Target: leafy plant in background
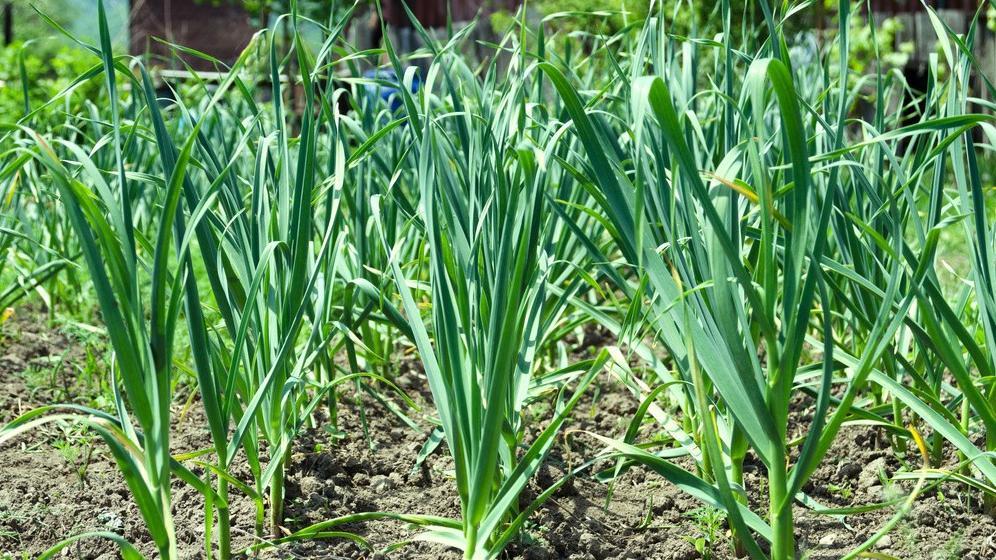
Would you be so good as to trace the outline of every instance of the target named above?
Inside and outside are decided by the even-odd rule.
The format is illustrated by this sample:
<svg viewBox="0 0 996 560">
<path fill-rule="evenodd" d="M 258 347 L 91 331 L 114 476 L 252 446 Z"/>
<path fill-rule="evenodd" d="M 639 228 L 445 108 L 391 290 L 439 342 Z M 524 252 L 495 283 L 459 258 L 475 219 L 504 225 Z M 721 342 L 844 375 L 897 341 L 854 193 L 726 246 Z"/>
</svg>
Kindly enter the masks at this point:
<svg viewBox="0 0 996 560">
<path fill-rule="evenodd" d="M 27 107 L 35 108 L 53 98 L 72 83 L 74 79 L 85 72 L 93 66 L 92 55 L 78 48 L 63 46 L 53 49 L 37 48 L 44 40 L 29 43 L 19 42 L 0 48 L 0 116 L 6 123 L 12 123 L 25 114 Z M 68 111 L 76 111 L 81 108 L 84 100 L 97 100 L 101 89 L 96 84 L 87 82 L 80 85 L 69 99 Z M 26 79 L 28 98 L 26 104 L 22 79 Z"/>
<path fill-rule="evenodd" d="M 647 17 L 650 7 L 649 3 L 636 0 L 597 0 L 593 1 L 577 0 L 542 0 L 529 4 L 545 18 L 557 17 L 556 24 L 559 30 L 566 33 L 581 31 L 595 35 L 613 36 L 626 26 L 643 20 Z"/>
<path fill-rule="evenodd" d="M 848 58 L 851 70 L 857 74 L 878 71 L 870 65 L 881 61 L 883 72 L 905 67 L 914 51 L 915 45 L 913 41 L 898 42 L 897 37 L 901 36 L 904 29 L 902 21 L 898 18 L 885 18 L 878 23 L 874 33 L 872 33 L 871 26 L 867 24 L 866 16 L 859 12 L 852 15 L 851 31 L 852 36 L 849 40 L 853 46 Z"/>
<path fill-rule="evenodd" d="M 51 37 L 52 30 L 29 6 L 18 4 L 12 13 L 17 25 L 17 36 L 26 38 L 0 48 L 0 124 L 11 125 L 31 114 L 31 124 L 41 129 L 66 121 L 66 115 L 82 112 L 87 104 L 100 99 L 102 87 L 95 81 L 76 81 L 80 75 L 94 71 L 93 55 L 64 38 Z M 55 214 L 38 215 L 41 208 L 52 205 L 37 183 L 38 166 L 22 153 L 15 158 L 7 158 L 9 165 L 0 166 L 0 252 L 0 309 L 6 309 L 31 292 L 37 292 L 52 314 L 56 300 L 63 301 L 61 292 L 65 282 L 59 280 L 59 273 L 79 254 L 67 221 L 55 219 Z M 48 102 L 57 105 L 57 111 L 37 111 Z M 41 3 L 46 7 L 63 7 L 56 1 Z"/>
<path fill-rule="evenodd" d="M 99 32 L 92 22 L 92 17 L 95 4 L 92 0 L 41 0 L 19 1 L 15 0 L 6 2 L 11 5 L 13 40 L 16 44 L 32 41 L 34 53 L 52 61 L 55 55 L 62 54 L 63 47 L 78 48 L 73 40 L 60 34 L 46 21 L 38 16 L 39 12 L 44 14 L 79 38 L 91 44 L 99 43 Z M 129 0 L 106 0 L 105 5 L 111 44 L 117 49 L 126 49 L 128 37 L 127 30 L 130 7 Z M 91 18 L 77 17 L 82 14 L 90 15 Z"/>
<path fill-rule="evenodd" d="M 51 206 L 37 184 L 37 166 L 28 163 L 29 157 L 19 154 L 0 167 L 0 283 L 0 310 L 7 309 L 31 292 L 38 292 L 50 310 L 62 283 L 57 277 L 78 252 L 67 223 L 37 215 L 40 207 Z M 88 82 L 74 85 L 75 78 L 93 67 L 92 55 L 78 49 L 62 45 L 55 49 L 38 49 L 36 42 L 18 43 L 0 48 L 0 124 L 11 125 L 72 87 L 73 93 L 62 97 L 61 110 L 72 113 L 82 110 L 88 101 L 98 99 L 101 91 L 99 84 Z M 34 114 L 33 124 L 42 128 L 65 120 L 64 114 Z"/>
</svg>

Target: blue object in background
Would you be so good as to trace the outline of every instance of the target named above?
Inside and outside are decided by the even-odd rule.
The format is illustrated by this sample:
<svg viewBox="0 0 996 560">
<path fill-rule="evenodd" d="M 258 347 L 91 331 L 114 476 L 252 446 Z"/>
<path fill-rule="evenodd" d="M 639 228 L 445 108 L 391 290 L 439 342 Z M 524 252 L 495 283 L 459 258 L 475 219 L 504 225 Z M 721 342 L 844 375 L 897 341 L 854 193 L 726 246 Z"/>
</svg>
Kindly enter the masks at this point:
<svg viewBox="0 0 996 560">
<path fill-rule="evenodd" d="M 400 94 L 400 90 L 403 86 L 403 80 L 399 79 L 393 69 L 383 68 L 367 70 L 362 77 L 390 83 L 391 85 L 371 83 L 363 85 L 364 94 L 369 103 L 379 98 L 387 104 L 392 112 L 396 112 L 404 106 Z M 421 85 L 420 75 L 416 72 L 412 79 L 411 94 L 417 93 Z"/>
</svg>

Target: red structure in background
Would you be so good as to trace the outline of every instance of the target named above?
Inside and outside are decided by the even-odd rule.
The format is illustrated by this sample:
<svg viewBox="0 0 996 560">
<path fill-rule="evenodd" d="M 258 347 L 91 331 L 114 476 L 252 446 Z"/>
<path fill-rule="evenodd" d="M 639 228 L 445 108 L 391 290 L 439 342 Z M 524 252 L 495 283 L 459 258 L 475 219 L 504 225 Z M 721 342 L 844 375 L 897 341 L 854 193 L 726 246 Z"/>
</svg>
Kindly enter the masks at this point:
<svg viewBox="0 0 996 560">
<path fill-rule="evenodd" d="M 893 14 L 916 12 L 923 11 L 923 6 L 920 0 L 871 0 L 872 11 Z M 980 4 L 980 0 L 929 0 L 925 3 L 935 10 L 954 10 L 974 13 L 978 8 Z"/>
<path fill-rule="evenodd" d="M 153 39 L 158 38 L 198 50 L 228 63 L 233 62 L 248 43 L 255 30 L 248 15 L 238 2 L 227 1 L 215 2 L 208 0 L 131 0 L 131 53 L 137 55 L 149 53 L 166 61 L 175 58 L 169 47 Z M 457 22 L 471 20 L 480 13 L 484 16 L 497 10 L 514 10 L 522 0 L 407 0 L 408 7 L 426 28 L 445 27 L 448 17 Z M 410 22 L 400 0 L 382 0 L 383 13 L 388 24 L 395 29 L 410 28 Z M 211 64 L 187 55 L 185 59 L 197 70 L 211 70 Z"/>
<path fill-rule="evenodd" d="M 889 17 L 904 15 L 911 16 L 919 14 L 925 14 L 924 3 L 935 11 L 961 12 L 967 20 L 973 17 L 986 0 L 870 0 L 871 11 Z M 981 9 L 980 18 L 983 29 L 987 18 L 986 9 Z"/>
<path fill-rule="evenodd" d="M 407 0 L 407 5 L 412 12 L 425 27 L 442 27 L 446 25 L 448 15 L 455 21 L 468 21 L 474 18 L 479 12 L 485 15 L 498 10 L 513 10 L 520 4 L 519 0 Z M 410 23 L 400 0 L 384 0 L 382 4 L 385 20 L 391 25 L 397 27 L 409 27 Z"/>
<path fill-rule="evenodd" d="M 247 13 L 238 4 L 225 2 L 215 5 L 211 2 L 191 0 L 133 0 L 130 15 L 130 51 L 137 55 L 149 53 L 164 60 L 172 60 L 175 56 L 170 47 L 154 39 L 158 38 L 185 46 L 208 54 L 224 62 L 233 62 L 247 45 L 255 30 Z M 211 70 L 212 65 L 196 57 L 184 56 L 185 60 L 198 70 Z"/>
</svg>

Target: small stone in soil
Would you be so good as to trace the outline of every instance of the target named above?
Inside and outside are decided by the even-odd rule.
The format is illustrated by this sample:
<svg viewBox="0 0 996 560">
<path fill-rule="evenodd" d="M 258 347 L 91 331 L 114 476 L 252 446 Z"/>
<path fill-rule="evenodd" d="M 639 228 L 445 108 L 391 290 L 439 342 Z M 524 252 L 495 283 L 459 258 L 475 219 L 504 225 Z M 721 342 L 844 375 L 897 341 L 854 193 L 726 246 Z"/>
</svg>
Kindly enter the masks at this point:
<svg viewBox="0 0 996 560">
<path fill-rule="evenodd" d="M 859 487 L 864 488 L 868 488 L 875 485 L 880 484 L 880 473 L 885 472 L 886 460 L 880 457 L 872 461 L 865 466 L 858 478 Z"/>
<path fill-rule="evenodd" d="M 303 496 L 308 496 L 313 493 L 320 493 L 322 489 L 322 482 L 315 477 L 311 476 L 306 476 L 301 479 L 300 484 L 300 491 Z"/>
<path fill-rule="evenodd" d="M 352 483 L 356 486 L 365 486 L 369 484 L 370 480 L 369 476 L 365 473 L 360 472 L 355 474 L 352 479 Z"/>
<path fill-rule="evenodd" d="M 393 479 L 383 475 L 376 475 L 370 479 L 370 483 L 372 490 L 378 493 L 384 493 L 393 489 L 398 485 Z"/>
<path fill-rule="evenodd" d="M 116 531 L 120 531 L 124 526 L 123 520 L 114 512 L 106 511 L 99 514 L 97 518 L 106 528 Z"/>
</svg>

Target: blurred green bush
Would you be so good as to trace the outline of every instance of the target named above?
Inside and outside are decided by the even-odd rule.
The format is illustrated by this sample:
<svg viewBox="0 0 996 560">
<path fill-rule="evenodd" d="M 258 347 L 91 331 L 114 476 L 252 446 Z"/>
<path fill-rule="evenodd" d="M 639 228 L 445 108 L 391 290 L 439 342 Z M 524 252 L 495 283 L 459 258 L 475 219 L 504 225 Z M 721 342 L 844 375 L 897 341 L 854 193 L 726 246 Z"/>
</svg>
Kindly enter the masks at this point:
<svg viewBox="0 0 996 560">
<path fill-rule="evenodd" d="M 38 42 L 26 41 L 0 47 L 0 122 L 15 122 L 25 114 L 26 107 L 34 109 L 55 96 L 72 84 L 73 80 L 99 62 L 94 55 L 79 48 L 65 45 L 37 49 Z M 79 85 L 64 100 L 60 108 L 70 111 L 78 109 L 83 100 L 96 98 L 100 91 L 100 80 L 90 80 Z M 27 83 L 28 105 L 25 104 L 22 71 Z"/>
</svg>

